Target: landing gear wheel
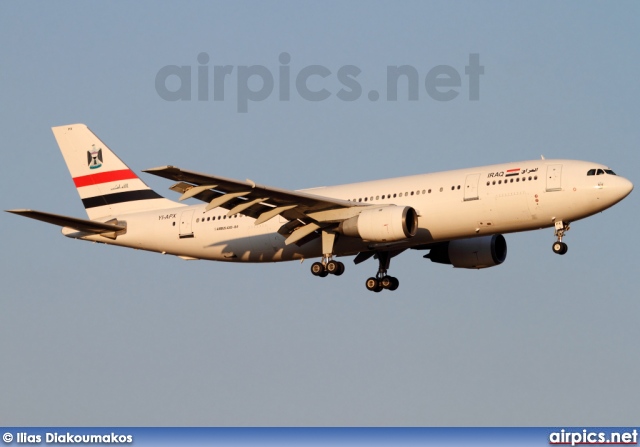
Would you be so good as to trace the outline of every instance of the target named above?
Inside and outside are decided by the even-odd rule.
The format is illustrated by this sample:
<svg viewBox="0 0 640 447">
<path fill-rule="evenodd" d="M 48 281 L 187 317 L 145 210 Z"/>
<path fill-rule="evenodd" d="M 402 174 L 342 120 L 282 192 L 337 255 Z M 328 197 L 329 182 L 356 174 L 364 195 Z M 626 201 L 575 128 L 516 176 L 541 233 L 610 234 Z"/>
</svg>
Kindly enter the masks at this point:
<svg viewBox="0 0 640 447">
<path fill-rule="evenodd" d="M 568 250 L 568 247 L 566 243 L 557 241 L 559 242 L 554 243 L 552 247 L 553 251 L 557 254 L 562 255 L 566 254 Z"/>
<path fill-rule="evenodd" d="M 367 279 L 366 284 L 366 288 L 371 291 L 375 292 L 379 292 L 383 289 L 380 283 L 377 278 L 371 277 Z"/>
<path fill-rule="evenodd" d="M 554 222 L 555 230 L 554 234 L 558 240 L 552 246 L 553 251 L 557 254 L 564 255 L 568 250 L 567 244 L 561 241 L 566 233 L 570 228 L 569 222 L 564 222 L 561 220 Z"/>
<path fill-rule="evenodd" d="M 331 274 L 338 276 L 342 275 L 345 270 L 345 266 L 342 262 L 330 260 L 326 263 L 326 259 L 323 259 L 323 262 L 314 262 L 311 266 L 311 273 L 315 276 L 321 277 L 325 277 Z"/>
<path fill-rule="evenodd" d="M 396 278 L 388 275 L 387 272 L 389 268 L 391 258 L 401 253 L 405 249 L 397 251 L 384 251 L 376 252 L 375 255 L 378 260 L 379 265 L 377 275 L 366 280 L 366 286 L 369 291 L 380 292 L 383 288 L 391 291 L 396 290 L 399 286 L 399 280 Z"/>
<path fill-rule="evenodd" d="M 397 289 L 399 285 L 399 281 L 397 278 L 390 276 L 384 276 L 380 281 L 380 285 L 384 288 L 392 291 Z"/>
<path fill-rule="evenodd" d="M 311 273 L 315 276 L 323 277 L 326 276 L 328 272 L 326 272 L 325 267 L 321 262 L 314 262 L 311 266 Z"/>
<path fill-rule="evenodd" d="M 331 260 L 333 261 L 329 261 L 326 265 L 326 269 L 328 273 L 333 274 L 337 276 L 341 275 L 344 272 L 345 268 L 343 263 L 336 261 Z"/>
</svg>

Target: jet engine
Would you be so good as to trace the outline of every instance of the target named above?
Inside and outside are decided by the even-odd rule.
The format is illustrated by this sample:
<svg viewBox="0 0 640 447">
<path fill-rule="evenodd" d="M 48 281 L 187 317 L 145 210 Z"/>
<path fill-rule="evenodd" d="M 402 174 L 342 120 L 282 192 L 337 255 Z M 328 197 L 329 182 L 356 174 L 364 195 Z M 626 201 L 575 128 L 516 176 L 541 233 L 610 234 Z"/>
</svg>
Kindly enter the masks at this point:
<svg viewBox="0 0 640 447">
<path fill-rule="evenodd" d="M 435 245 L 425 257 L 436 263 L 450 264 L 457 268 L 479 269 L 486 268 L 498 265 L 505 261 L 507 253 L 507 245 L 504 236 L 499 234 L 467 239 L 455 240 Z"/>
<path fill-rule="evenodd" d="M 388 206 L 364 210 L 359 215 L 341 222 L 338 231 L 347 236 L 358 237 L 366 241 L 377 242 L 389 242 L 402 240 L 412 237 L 416 234 L 418 227 L 418 216 L 416 211 L 412 207 L 404 206 Z"/>
</svg>

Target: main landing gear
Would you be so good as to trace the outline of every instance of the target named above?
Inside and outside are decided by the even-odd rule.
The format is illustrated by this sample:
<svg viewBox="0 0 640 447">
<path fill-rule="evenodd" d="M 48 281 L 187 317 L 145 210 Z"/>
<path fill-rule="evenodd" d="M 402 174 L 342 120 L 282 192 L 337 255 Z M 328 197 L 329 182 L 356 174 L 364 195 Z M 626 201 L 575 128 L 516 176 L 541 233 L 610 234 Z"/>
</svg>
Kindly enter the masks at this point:
<svg viewBox="0 0 640 447">
<path fill-rule="evenodd" d="M 391 254 L 390 252 L 378 252 L 376 256 L 377 256 L 379 263 L 379 267 L 378 272 L 375 277 L 371 277 L 367 279 L 365 284 L 367 289 L 376 293 L 382 291 L 384 288 L 392 291 L 397 289 L 399 285 L 399 280 L 396 278 L 386 274 L 390 264 Z"/>
<path fill-rule="evenodd" d="M 562 221 L 556 221 L 555 224 L 555 231 L 554 235 L 557 237 L 557 241 L 553 243 L 552 248 L 553 252 L 560 255 L 564 255 L 568 251 L 568 247 L 566 243 L 562 242 L 562 237 L 563 239 L 565 233 L 570 230 L 570 224 Z"/>
<path fill-rule="evenodd" d="M 311 272 L 314 276 L 325 277 L 331 274 L 338 276 L 342 275 L 345 271 L 345 267 L 343 263 L 332 259 L 329 257 L 323 257 L 322 262 L 314 262 L 311 267 Z"/>
<path fill-rule="evenodd" d="M 333 260 L 334 244 L 336 239 L 336 235 L 334 232 L 322 230 L 322 247 L 324 255 L 323 256 L 321 262 L 314 262 L 311 267 L 311 272 L 314 276 L 325 277 L 330 274 L 337 276 L 343 275 L 345 268 L 344 263 Z"/>
</svg>

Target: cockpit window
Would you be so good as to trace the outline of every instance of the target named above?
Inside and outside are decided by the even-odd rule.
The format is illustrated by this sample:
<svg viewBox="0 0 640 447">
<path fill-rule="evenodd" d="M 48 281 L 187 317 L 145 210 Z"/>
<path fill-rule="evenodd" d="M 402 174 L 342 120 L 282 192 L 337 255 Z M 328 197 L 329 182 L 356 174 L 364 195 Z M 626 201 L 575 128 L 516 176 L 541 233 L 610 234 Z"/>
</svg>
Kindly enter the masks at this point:
<svg viewBox="0 0 640 447">
<path fill-rule="evenodd" d="M 587 176 L 600 175 L 606 174 L 611 175 L 616 175 L 615 172 L 609 169 L 591 169 L 587 172 Z"/>
</svg>

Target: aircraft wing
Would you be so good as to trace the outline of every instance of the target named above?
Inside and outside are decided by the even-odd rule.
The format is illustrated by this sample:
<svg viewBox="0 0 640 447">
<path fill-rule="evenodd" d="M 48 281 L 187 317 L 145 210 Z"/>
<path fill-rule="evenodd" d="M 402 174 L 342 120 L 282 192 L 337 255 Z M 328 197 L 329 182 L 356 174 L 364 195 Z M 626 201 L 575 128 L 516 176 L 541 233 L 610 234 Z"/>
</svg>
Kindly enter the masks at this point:
<svg viewBox="0 0 640 447">
<path fill-rule="evenodd" d="M 219 207 L 229 210 L 228 215 L 240 213 L 256 219 L 256 226 L 278 215 L 290 221 L 281 228 L 280 233 L 286 236 L 299 227 L 306 226 L 287 239 L 288 243 L 298 242 L 307 236 L 311 236 L 315 231 L 355 216 L 361 212 L 363 208 L 374 204 L 364 204 L 312 194 L 308 192 L 288 190 L 257 184 L 250 180 L 242 181 L 190 171 L 171 166 L 165 166 L 142 171 L 161 177 L 177 181 L 170 189 L 182 194 L 180 201 L 192 197 L 209 203 L 207 210 Z"/>
<path fill-rule="evenodd" d="M 71 228 L 83 232 L 102 235 L 106 237 L 114 238 L 115 234 L 126 230 L 126 226 L 115 224 L 115 218 L 113 223 L 109 222 L 105 223 L 49 213 L 34 210 L 24 209 L 16 209 L 14 210 L 7 210 L 7 212 L 42 221 L 63 227 Z"/>
</svg>

